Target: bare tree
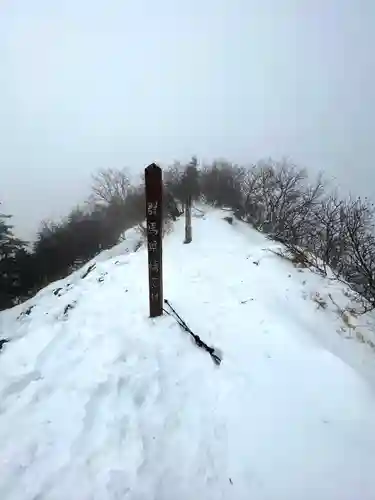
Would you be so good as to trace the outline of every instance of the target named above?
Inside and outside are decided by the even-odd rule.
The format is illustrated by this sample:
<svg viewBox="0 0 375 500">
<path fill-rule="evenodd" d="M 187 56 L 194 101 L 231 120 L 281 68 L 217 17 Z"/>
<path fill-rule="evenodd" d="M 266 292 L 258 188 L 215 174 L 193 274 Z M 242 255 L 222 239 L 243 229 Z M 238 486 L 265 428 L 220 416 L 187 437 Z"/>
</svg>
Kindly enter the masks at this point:
<svg viewBox="0 0 375 500">
<path fill-rule="evenodd" d="M 110 169 L 101 170 L 93 176 L 92 192 L 96 201 L 108 203 L 108 204 L 114 201 L 125 201 L 131 185 L 126 168 L 120 169 Z"/>
<path fill-rule="evenodd" d="M 344 272 L 347 279 L 355 285 L 356 290 L 363 295 L 375 306 L 375 248 L 374 223 L 374 207 L 368 203 L 367 199 L 358 198 L 354 200 L 347 201 L 346 210 L 345 223 L 348 248 L 346 255 Z"/>
<path fill-rule="evenodd" d="M 169 193 L 169 196 L 172 196 L 175 200 L 182 204 L 185 202 L 186 195 L 183 183 L 184 173 L 185 168 L 180 162 L 176 162 L 167 168 L 164 173 L 163 178 L 165 190 Z"/>
<path fill-rule="evenodd" d="M 312 214 L 313 225 L 307 233 L 306 246 L 317 256 L 322 260 L 325 273 L 328 265 L 340 273 L 345 251 L 345 226 L 344 203 L 338 196 L 336 191 L 321 200 L 319 204 L 313 207 Z"/>
<path fill-rule="evenodd" d="M 315 185 L 310 186 L 307 182 L 307 175 L 305 171 L 285 162 L 274 162 L 269 160 L 265 162 L 261 162 L 248 171 L 244 184 L 243 193 L 244 204 L 243 213 L 245 220 L 279 240 L 295 238 L 296 242 L 302 233 L 301 227 L 306 221 L 306 215 L 322 194 L 323 184 L 319 176 Z"/>
</svg>

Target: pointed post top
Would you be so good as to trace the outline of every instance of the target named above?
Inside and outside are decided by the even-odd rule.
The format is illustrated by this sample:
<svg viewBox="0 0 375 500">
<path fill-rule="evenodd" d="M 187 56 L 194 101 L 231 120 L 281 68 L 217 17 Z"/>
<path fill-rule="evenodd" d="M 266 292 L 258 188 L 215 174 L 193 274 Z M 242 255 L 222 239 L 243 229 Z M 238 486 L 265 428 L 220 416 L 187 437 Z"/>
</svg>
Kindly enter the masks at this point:
<svg viewBox="0 0 375 500">
<path fill-rule="evenodd" d="M 161 167 L 154 163 L 153 163 L 149 165 L 145 168 L 145 173 L 152 173 L 161 172 Z"/>
<path fill-rule="evenodd" d="M 146 198 L 150 201 L 154 201 L 159 200 L 161 207 L 162 189 L 162 170 L 157 164 L 153 163 L 146 167 L 145 170 L 146 194 Z"/>
</svg>

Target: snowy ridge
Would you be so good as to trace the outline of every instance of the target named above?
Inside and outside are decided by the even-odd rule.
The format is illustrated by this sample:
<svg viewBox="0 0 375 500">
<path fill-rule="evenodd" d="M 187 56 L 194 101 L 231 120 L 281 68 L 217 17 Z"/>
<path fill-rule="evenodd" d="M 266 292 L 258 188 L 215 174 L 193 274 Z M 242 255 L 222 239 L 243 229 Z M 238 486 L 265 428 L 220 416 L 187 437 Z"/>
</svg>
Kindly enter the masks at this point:
<svg viewBox="0 0 375 500">
<path fill-rule="evenodd" d="M 375 499 L 375 354 L 372 347 L 373 317 L 369 315 L 344 321 L 338 310 L 351 302 L 345 286 L 294 266 L 268 250 L 280 247 L 242 223 L 227 224 L 221 211 L 209 210 L 204 217 L 193 218 L 193 244 L 183 245 L 183 221 L 178 221 L 164 244 L 164 292 L 194 332 L 223 351 L 223 365 L 216 367 L 205 352 L 197 348 L 171 317 L 148 319 L 147 256 L 144 247 L 133 253 L 138 243 L 117 247 L 67 278 L 49 286 L 29 302 L 0 315 L 1 336 L 12 340 L 0 352 L 0 498 L 5 500 L 178 499 L 342 500 Z"/>
</svg>

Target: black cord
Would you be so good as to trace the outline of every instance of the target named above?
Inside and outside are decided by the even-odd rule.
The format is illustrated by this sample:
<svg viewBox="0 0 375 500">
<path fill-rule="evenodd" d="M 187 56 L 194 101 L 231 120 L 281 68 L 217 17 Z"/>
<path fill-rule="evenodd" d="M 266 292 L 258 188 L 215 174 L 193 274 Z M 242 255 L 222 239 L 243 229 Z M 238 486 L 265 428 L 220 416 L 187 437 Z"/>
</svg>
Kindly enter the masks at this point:
<svg viewBox="0 0 375 500">
<path fill-rule="evenodd" d="M 209 353 L 215 364 L 220 365 L 222 359 L 215 353 L 215 349 L 209 346 L 201 340 L 199 336 L 193 333 L 186 323 L 177 312 L 173 307 L 169 301 L 166 299 L 163 301 L 166 303 L 173 313 L 172 314 L 163 307 L 163 311 L 168 315 L 176 320 L 179 325 L 193 337 L 195 342 L 197 346 L 204 349 Z"/>
</svg>

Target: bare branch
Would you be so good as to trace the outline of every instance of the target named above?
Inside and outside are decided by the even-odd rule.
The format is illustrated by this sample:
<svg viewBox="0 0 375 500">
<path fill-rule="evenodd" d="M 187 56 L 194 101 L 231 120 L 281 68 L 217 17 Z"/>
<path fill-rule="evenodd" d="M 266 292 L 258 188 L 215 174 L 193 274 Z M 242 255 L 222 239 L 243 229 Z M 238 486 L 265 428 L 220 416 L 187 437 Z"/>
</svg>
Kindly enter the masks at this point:
<svg viewBox="0 0 375 500">
<path fill-rule="evenodd" d="M 108 204 L 115 200 L 120 201 L 125 201 L 131 184 L 126 170 L 125 168 L 120 170 L 114 169 L 108 169 L 102 170 L 93 176 L 93 180 L 92 191 L 95 199 L 98 201 L 104 202 Z"/>
</svg>

